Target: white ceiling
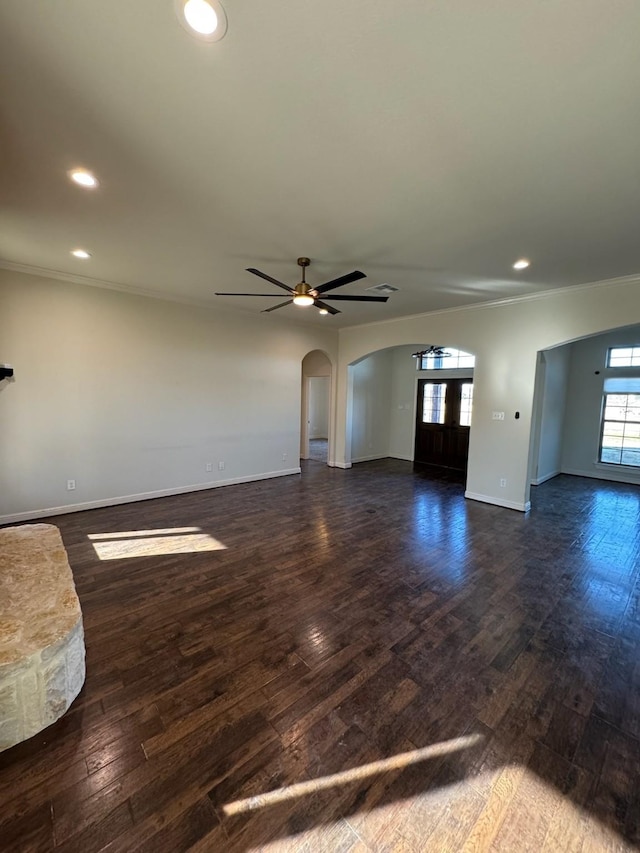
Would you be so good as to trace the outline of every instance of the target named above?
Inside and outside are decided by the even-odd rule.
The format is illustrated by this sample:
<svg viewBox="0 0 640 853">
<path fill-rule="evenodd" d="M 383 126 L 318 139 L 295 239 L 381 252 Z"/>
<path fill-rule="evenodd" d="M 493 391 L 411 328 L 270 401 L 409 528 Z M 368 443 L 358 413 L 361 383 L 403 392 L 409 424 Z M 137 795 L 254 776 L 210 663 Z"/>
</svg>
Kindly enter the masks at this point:
<svg viewBox="0 0 640 853">
<path fill-rule="evenodd" d="M 308 280 L 316 284 L 359 268 L 368 276 L 339 291 L 364 295 L 367 288 L 385 281 L 399 288 L 386 305 L 339 304 L 341 315 L 323 318 L 314 310 L 291 306 L 264 316 L 340 326 L 373 321 L 640 272 L 640 3 L 636 0 L 355 0 L 225 1 L 229 27 L 224 40 L 208 45 L 189 36 L 176 20 L 173 0 L 2 0 L 0 7 L 0 259 L 11 264 L 78 275 L 120 287 L 257 313 L 275 301 L 213 296 L 215 290 L 273 292 L 275 288 L 244 271 L 250 265 L 292 285 L 299 281 L 298 255 L 312 257 Z M 102 182 L 99 191 L 86 192 L 68 182 L 66 170 L 79 165 L 93 169 Z M 531 269 L 516 274 L 510 264 L 522 255 L 532 259 Z M 79 245 L 92 253 L 91 261 L 77 261 L 68 252 Z"/>
</svg>

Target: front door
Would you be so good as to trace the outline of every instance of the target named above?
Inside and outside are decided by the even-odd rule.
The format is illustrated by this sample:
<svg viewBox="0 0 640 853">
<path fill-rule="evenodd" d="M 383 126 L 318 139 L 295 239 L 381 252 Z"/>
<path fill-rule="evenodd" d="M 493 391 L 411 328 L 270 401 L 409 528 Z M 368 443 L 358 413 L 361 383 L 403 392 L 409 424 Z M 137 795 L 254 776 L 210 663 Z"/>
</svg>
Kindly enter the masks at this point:
<svg viewBox="0 0 640 853">
<path fill-rule="evenodd" d="M 473 379 L 443 379 L 439 381 L 421 379 L 418 383 L 417 416 L 414 461 L 416 465 L 429 464 L 466 471 L 467 463 L 473 392 Z"/>
</svg>

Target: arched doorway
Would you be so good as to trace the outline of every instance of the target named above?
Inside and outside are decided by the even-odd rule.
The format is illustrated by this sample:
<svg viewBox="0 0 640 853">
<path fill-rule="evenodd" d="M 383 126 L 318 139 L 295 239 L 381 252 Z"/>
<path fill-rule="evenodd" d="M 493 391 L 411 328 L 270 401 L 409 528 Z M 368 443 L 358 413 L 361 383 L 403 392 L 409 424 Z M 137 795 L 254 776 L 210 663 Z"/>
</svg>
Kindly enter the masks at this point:
<svg viewBox="0 0 640 853">
<path fill-rule="evenodd" d="M 456 477 L 456 481 L 464 482 L 468 447 L 471 429 L 471 396 L 468 385 L 473 388 L 474 358 L 471 353 L 452 347 L 443 348 L 443 352 L 452 354 L 436 359 L 418 360 L 413 354 L 429 348 L 424 344 L 407 344 L 375 351 L 349 366 L 349 385 L 347 395 L 347 438 L 350 464 L 384 458 L 392 458 L 415 463 L 420 429 L 424 420 L 424 390 L 427 383 L 436 384 L 441 388 L 443 404 L 450 385 L 458 394 L 454 420 L 460 421 L 460 429 L 453 429 L 451 424 L 443 422 L 443 429 L 458 433 L 464 431 L 464 450 L 462 464 L 459 453 L 453 466 L 445 460 L 426 460 L 431 463 L 428 469 L 435 473 L 437 464 L 461 469 L 462 473 Z"/>
<path fill-rule="evenodd" d="M 315 350 L 306 355 L 302 362 L 301 417 L 300 458 L 304 460 L 308 459 L 327 464 L 330 458 L 330 451 L 332 415 L 332 365 L 328 357 L 323 351 Z"/>
</svg>

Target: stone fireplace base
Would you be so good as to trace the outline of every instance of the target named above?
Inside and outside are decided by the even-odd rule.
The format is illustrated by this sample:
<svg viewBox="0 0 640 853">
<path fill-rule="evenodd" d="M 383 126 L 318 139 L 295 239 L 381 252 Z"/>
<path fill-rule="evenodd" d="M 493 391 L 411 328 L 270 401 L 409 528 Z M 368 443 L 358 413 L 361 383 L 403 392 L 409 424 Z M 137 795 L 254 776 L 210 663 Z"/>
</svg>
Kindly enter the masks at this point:
<svg viewBox="0 0 640 853">
<path fill-rule="evenodd" d="M 85 649 L 81 611 L 65 549 L 58 529 L 52 525 L 34 524 L 0 529 L 0 751 L 27 739 L 54 722 L 63 715 L 81 690 L 85 676 Z"/>
</svg>

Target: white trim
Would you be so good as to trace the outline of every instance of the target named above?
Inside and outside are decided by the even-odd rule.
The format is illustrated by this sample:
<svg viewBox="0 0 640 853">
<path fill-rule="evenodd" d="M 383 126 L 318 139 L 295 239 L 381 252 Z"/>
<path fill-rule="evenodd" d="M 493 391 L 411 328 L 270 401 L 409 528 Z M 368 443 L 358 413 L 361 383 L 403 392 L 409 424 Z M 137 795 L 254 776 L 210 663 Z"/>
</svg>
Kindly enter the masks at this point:
<svg viewBox="0 0 640 853">
<path fill-rule="evenodd" d="M 607 463 L 594 463 L 594 469 L 589 471 L 581 470 L 577 469 L 563 468 L 561 473 L 577 476 L 618 482 L 636 485 L 640 485 L 640 471 L 636 474 L 633 469 L 628 473 L 629 469 L 623 470 L 611 470 L 618 467 L 607 465 L 604 470 L 598 471 L 595 466 L 605 465 Z"/>
<path fill-rule="evenodd" d="M 596 469 L 613 473 L 619 473 L 626 474 L 638 477 L 640 480 L 640 466 L 636 466 L 596 461 L 593 463 Z"/>
<path fill-rule="evenodd" d="M 30 511 L 0 516 L 0 524 L 6 524 L 28 520 L 118 505 L 127 503 L 172 496 L 206 490 L 229 485 L 239 484 L 301 473 L 301 467 L 278 471 L 199 484 L 176 488 L 158 490 L 151 492 L 102 499 L 75 504 Z"/>
<path fill-rule="evenodd" d="M 490 504 L 523 512 L 528 512 L 532 506 L 529 500 L 525 503 L 496 498 L 491 496 L 465 491 L 465 498 Z"/>
<path fill-rule="evenodd" d="M 389 454 L 387 458 L 391 458 L 409 462 L 413 462 L 414 461 L 413 456 L 409 456 L 397 454 Z"/>
<path fill-rule="evenodd" d="M 351 462 L 345 463 L 334 461 L 335 462 L 330 462 L 328 463 L 329 467 L 335 467 L 337 468 L 346 470 L 351 468 L 352 467 L 352 463 Z"/>
<path fill-rule="evenodd" d="M 351 459 L 352 464 L 363 462 L 372 461 L 381 459 L 388 458 L 388 454 L 373 454 L 375 455 L 370 455 Z"/>
<path fill-rule="evenodd" d="M 210 307 L 214 304 L 210 300 L 193 298 L 167 293 L 162 293 L 143 287 L 122 284 L 112 281 L 93 278 L 86 276 L 17 263 L 0 259 L 0 269 L 57 280 L 69 283 L 78 284 L 125 293 L 129 295 L 154 299 L 193 306 L 201 308 Z"/>
<path fill-rule="evenodd" d="M 549 289 L 496 300 L 475 302 L 463 305 L 389 318 L 362 324 L 357 324 L 335 328 L 337 335 L 348 330 L 370 326 L 386 325 L 395 322 L 403 322 L 409 319 L 435 316 L 455 312 L 496 307 L 554 297 L 559 295 L 615 285 L 628 284 L 640 284 L 640 274 L 633 274 L 615 278 L 555 288 L 551 284 Z M 128 294 L 199 307 L 211 308 L 215 303 L 209 299 L 188 297 L 170 293 L 163 293 L 139 286 L 130 285 L 14 262 L 0 258 L 0 268 L 26 274 L 122 292 Z M 249 312 L 231 308 L 225 305 L 225 309 L 234 312 L 248 313 Z M 324 325 L 320 319 L 315 325 Z"/>
<path fill-rule="evenodd" d="M 531 481 L 531 485 L 538 486 L 562 473 L 560 470 L 555 470 L 555 471 L 534 479 Z"/>
</svg>

